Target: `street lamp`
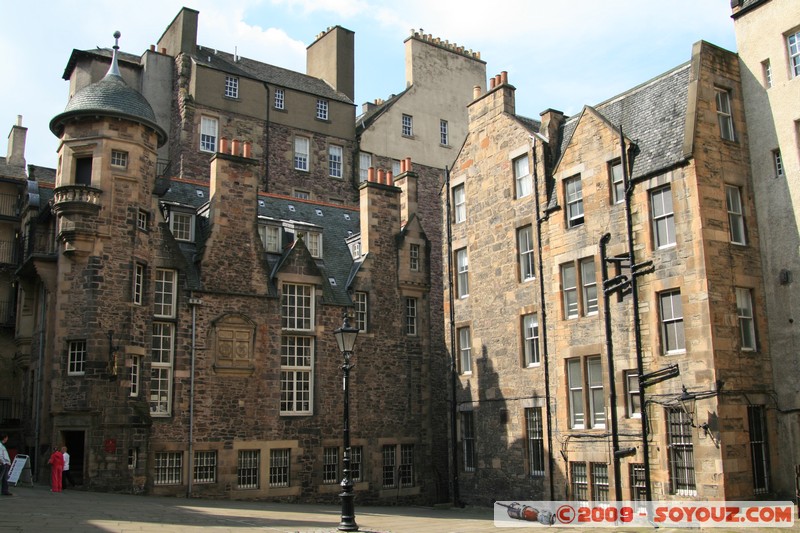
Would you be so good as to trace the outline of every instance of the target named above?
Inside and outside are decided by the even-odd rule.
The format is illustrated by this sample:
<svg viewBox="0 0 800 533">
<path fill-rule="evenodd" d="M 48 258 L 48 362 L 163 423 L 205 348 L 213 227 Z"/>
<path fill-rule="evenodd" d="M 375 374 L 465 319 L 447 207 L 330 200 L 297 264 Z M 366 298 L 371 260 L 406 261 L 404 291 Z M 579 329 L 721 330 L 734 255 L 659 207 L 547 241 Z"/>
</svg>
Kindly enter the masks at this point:
<svg viewBox="0 0 800 533">
<path fill-rule="evenodd" d="M 342 502 L 341 520 L 338 527 L 338 531 L 359 531 L 355 519 L 353 485 L 350 475 L 350 452 L 351 454 L 349 427 L 349 373 L 352 366 L 350 360 L 359 330 L 350 326 L 349 317 L 345 313 L 342 326 L 334 331 L 338 346 L 344 358 L 342 366 L 344 399 L 343 410 L 343 478 L 340 484 L 342 488 L 340 495 Z"/>
</svg>

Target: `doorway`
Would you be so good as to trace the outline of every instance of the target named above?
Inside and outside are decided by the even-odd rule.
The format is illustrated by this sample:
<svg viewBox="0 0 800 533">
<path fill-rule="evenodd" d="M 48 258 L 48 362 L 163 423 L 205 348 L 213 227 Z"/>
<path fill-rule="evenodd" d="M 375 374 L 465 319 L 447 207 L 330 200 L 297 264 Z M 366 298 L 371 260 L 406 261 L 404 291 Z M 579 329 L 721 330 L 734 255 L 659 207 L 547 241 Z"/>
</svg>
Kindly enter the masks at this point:
<svg viewBox="0 0 800 533">
<path fill-rule="evenodd" d="M 85 431 L 62 431 L 62 435 L 64 444 L 67 448 L 70 456 L 70 468 L 71 476 L 77 485 L 84 485 L 85 447 Z"/>
</svg>

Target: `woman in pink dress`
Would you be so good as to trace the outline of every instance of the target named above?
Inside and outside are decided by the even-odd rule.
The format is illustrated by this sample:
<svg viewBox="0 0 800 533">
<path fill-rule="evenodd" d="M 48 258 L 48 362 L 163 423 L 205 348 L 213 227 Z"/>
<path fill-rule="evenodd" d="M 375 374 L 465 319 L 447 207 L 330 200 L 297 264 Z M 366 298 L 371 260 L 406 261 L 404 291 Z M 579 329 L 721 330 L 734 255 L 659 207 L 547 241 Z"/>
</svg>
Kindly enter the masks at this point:
<svg viewBox="0 0 800 533">
<path fill-rule="evenodd" d="M 64 458 L 59 448 L 56 448 L 48 461 L 51 466 L 51 492 L 62 492 L 62 473 L 64 465 Z"/>
</svg>

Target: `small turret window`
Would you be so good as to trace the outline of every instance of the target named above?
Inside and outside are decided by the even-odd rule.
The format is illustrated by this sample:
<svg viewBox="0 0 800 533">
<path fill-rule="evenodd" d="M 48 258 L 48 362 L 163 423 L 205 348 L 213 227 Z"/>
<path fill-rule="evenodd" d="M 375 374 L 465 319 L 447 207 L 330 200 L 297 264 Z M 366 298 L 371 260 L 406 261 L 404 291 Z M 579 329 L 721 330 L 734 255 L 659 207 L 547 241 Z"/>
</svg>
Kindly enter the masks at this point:
<svg viewBox="0 0 800 533">
<path fill-rule="evenodd" d="M 128 153 L 124 151 L 112 150 L 111 155 L 111 165 L 115 167 L 127 168 L 128 158 Z"/>
<path fill-rule="evenodd" d="M 76 158 L 75 171 L 75 184 L 89 186 L 91 185 L 92 167 L 92 158 L 89 157 Z"/>
</svg>

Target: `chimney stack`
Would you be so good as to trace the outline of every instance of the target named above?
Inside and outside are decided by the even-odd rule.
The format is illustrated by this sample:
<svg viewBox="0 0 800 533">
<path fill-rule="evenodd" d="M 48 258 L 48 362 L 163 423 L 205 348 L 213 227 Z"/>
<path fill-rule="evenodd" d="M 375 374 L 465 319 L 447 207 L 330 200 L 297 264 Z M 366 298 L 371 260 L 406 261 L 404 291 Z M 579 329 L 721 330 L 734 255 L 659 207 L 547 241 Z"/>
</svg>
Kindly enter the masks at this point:
<svg viewBox="0 0 800 533">
<path fill-rule="evenodd" d="M 27 128 L 22 126 L 22 116 L 18 115 L 16 124 L 12 127 L 8 137 L 8 144 L 6 161 L 8 165 L 24 169 L 26 166 L 25 155 Z"/>
</svg>

